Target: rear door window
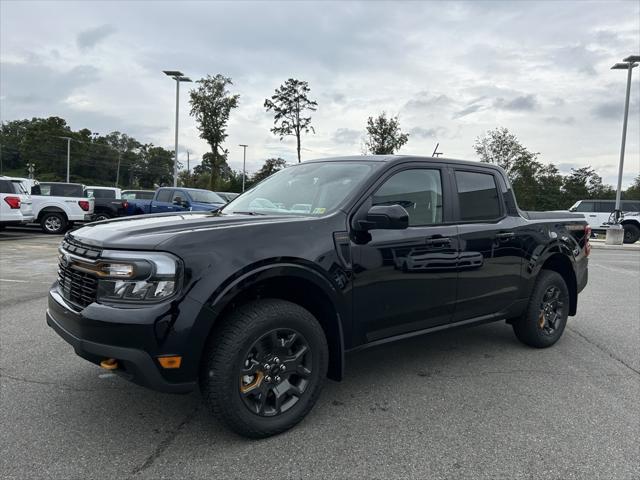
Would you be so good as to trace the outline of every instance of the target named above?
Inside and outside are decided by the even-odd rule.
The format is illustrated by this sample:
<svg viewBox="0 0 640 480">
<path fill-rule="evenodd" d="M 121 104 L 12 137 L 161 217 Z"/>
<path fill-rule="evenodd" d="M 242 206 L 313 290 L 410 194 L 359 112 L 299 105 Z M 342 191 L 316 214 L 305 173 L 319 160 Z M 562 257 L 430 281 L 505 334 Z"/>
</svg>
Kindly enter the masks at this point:
<svg viewBox="0 0 640 480">
<path fill-rule="evenodd" d="M 160 202 L 170 202 L 172 197 L 172 190 L 170 189 L 162 189 L 164 190 L 159 190 L 157 193 L 156 200 Z"/>
<path fill-rule="evenodd" d="M 466 171 L 456 171 L 455 174 L 459 203 L 460 217 L 460 221 L 473 221 L 494 220 L 501 217 L 501 206 L 500 199 L 494 176 L 490 174 Z"/>
</svg>

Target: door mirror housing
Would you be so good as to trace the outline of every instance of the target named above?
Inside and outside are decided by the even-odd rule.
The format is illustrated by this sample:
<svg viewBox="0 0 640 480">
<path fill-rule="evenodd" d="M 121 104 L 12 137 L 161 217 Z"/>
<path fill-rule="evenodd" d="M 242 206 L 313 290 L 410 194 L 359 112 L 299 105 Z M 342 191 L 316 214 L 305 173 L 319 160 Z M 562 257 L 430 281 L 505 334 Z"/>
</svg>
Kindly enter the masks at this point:
<svg viewBox="0 0 640 480">
<path fill-rule="evenodd" d="M 380 229 L 397 230 L 409 228 L 409 216 L 407 211 L 401 205 L 395 205 L 378 205 L 370 207 L 365 218 L 357 221 L 358 226 L 362 231 L 366 231 Z"/>
</svg>

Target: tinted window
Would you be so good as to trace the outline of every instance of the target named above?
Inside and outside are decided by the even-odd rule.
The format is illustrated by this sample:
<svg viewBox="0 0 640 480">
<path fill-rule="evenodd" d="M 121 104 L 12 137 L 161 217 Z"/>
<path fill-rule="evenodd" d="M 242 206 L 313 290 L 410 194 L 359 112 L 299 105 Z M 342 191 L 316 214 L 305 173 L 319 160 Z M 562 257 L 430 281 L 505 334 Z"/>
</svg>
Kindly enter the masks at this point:
<svg viewBox="0 0 640 480">
<path fill-rule="evenodd" d="M 88 197 L 98 198 L 115 199 L 116 197 L 116 193 L 114 190 L 106 189 L 92 189 L 90 188 L 85 190 Z"/>
<path fill-rule="evenodd" d="M 626 201 L 622 201 L 621 203 L 621 207 L 623 211 L 633 212 L 637 212 L 640 211 L 640 202 Z"/>
<path fill-rule="evenodd" d="M 614 211 L 615 207 L 615 203 L 613 202 L 596 202 L 596 203 L 595 207 L 597 212 L 602 213 L 610 213 Z"/>
<path fill-rule="evenodd" d="M 501 211 L 499 197 L 494 177 L 493 175 L 472 172 L 456 171 L 456 181 L 459 200 L 460 216 L 462 221 L 491 220 L 500 217 Z"/>
<path fill-rule="evenodd" d="M 156 199 L 157 201 L 166 202 L 170 202 L 171 200 L 172 190 L 170 189 L 162 189 L 164 190 L 159 190 L 157 193 Z"/>
<path fill-rule="evenodd" d="M 406 209 L 409 215 L 409 226 L 425 225 L 442 223 L 442 194 L 441 179 L 439 170 L 427 169 L 413 169 L 403 171 L 395 174 L 384 183 L 373 196 L 373 205 L 401 205 Z"/>
<path fill-rule="evenodd" d="M 594 210 L 595 202 L 582 201 L 577 207 L 575 210 L 577 212 L 593 212 Z"/>
<path fill-rule="evenodd" d="M 50 196 L 75 197 L 84 197 L 84 193 L 82 185 L 78 184 L 51 183 L 49 184 L 40 184 L 41 195 Z"/>
<path fill-rule="evenodd" d="M 0 180 L 0 193 L 15 193 L 14 186 L 12 182 L 7 180 Z"/>
<path fill-rule="evenodd" d="M 221 204 L 226 203 L 220 196 L 213 192 L 205 190 L 190 190 L 189 195 L 194 202 L 202 203 Z M 186 196 L 183 198 L 188 199 Z"/>
</svg>

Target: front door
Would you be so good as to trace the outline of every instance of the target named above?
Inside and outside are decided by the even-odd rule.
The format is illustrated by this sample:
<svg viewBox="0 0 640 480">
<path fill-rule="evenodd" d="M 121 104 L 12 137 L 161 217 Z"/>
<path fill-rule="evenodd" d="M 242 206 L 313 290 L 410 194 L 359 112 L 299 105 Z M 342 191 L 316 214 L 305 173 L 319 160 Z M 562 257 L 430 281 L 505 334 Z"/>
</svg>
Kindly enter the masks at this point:
<svg viewBox="0 0 640 480">
<path fill-rule="evenodd" d="M 368 342 L 449 322 L 452 317 L 456 298 L 457 226 L 448 223 L 447 213 L 443 215 L 443 201 L 447 202 L 447 195 L 443 195 L 443 176 L 440 168 L 406 168 L 389 174 L 371 198 L 373 205 L 389 205 L 398 204 L 404 207 L 409 215 L 409 227 L 404 230 L 370 230 L 371 240 L 363 244 L 352 243 L 354 282 L 354 326 L 360 341 Z"/>
</svg>

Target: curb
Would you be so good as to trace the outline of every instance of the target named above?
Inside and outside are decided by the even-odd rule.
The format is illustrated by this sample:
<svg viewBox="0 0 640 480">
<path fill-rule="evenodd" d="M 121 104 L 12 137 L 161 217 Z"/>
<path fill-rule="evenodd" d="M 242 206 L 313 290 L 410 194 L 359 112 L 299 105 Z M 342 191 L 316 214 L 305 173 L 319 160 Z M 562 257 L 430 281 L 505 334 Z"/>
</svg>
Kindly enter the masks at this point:
<svg viewBox="0 0 640 480">
<path fill-rule="evenodd" d="M 595 241 L 591 240 L 590 242 L 592 249 L 614 250 L 635 251 L 640 251 L 640 243 L 636 242 L 635 244 L 615 245 L 607 245 L 602 241 Z"/>
</svg>

